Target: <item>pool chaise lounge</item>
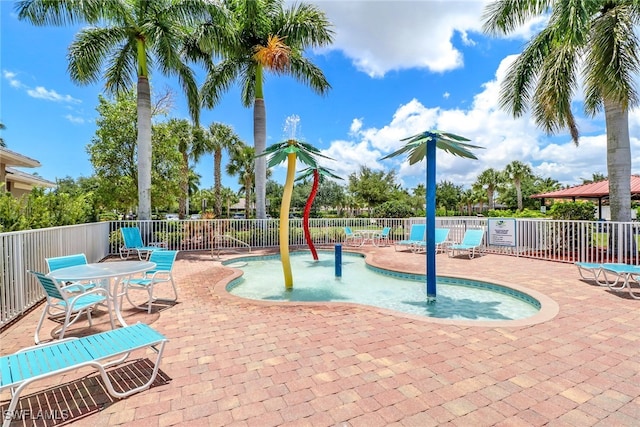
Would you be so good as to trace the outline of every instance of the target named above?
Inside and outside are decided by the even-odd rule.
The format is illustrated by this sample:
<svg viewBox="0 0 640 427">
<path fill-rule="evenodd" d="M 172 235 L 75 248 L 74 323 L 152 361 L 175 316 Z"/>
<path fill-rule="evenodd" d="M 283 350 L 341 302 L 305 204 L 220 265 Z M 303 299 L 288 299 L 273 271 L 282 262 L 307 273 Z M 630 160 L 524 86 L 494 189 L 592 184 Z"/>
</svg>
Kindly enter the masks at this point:
<svg viewBox="0 0 640 427">
<path fill-rule="evenodd" d="M 415 246 L 426 240 L 426 224 L 411 224 L 409 235 L 407 239 L 400 240 L 395 242 L 394 247 L 395 251 L 409 250 L 414 251 Z"/>
<path fill-rule="evenodd" d="M 461 252 L 466 252 L 470 259 L 474 258 L 476 254 L 481 248 L 484 237 L 484 229 L 467 229 L 465 232 L 461 243 L 457 244 L 452 244 L 448 246 L 448 254 L 451 258 Z"/>
<path fill-rule="evenodd" d="M 585 280 L 594 281 L 601 286 L 607 286 L 613 289 L 617 289 L 620 275 L 614 274 L 613 280 L 611 283 L 603 270 L 604 263 L 575 262 L 574 264 L 578 269 L 579 275 Z M 617 264 L 609 263 L 608 266 L 620 265 L 624 266 L 626 264 Z"/>
<path fill-rule="evenodd" d="M 605 279 L 606 284 L 611 290 L 618 291 L 627 290 L 630 296 L 634 299 L 640 299 L 640 287 L 632 287 L 630 282 L 633 281 L 638 284 L 640 276 L 640 265 L 636 265 L 617 263 L 604 263 L 602 266 L 602 273 Z M 612 282 L 609 281 L 607 273 L 614 274 L 615 280 Z M 617 283 L 622 280 L 621 284 Z"/>
<path fill-rule="evenodd" d="M 10 425 L 22 391 L 31 384 L 39 380 L 85 367 L 92 367 L 99 372 L 110 395 L 116 398 L 123 398 L 146 389 L 150 387 L 157 375 L 165 344 L 167 340 L 164 336 L 146 324 L 139 323 L 130 326 L 79 338 L 67 338 L 23 349 L 13 354 L 0 357 L 0 390 L 10 389 L 13 398 L 4 414 L 3 427 Z M 132 351 L 151 348 L 157 352 L 154 368 L 148 380 L 137 387 L 121 392 L 116 391 L 105 369 L 123 363 L 128 359 Z"/>
</svg>

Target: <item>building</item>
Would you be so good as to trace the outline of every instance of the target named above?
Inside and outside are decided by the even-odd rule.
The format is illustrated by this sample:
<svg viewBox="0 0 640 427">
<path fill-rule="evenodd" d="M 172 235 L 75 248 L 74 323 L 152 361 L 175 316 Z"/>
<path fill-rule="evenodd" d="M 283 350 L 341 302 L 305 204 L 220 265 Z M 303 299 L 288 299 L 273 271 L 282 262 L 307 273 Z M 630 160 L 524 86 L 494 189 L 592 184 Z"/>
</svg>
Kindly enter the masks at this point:
<svg viewBox="0 0 640 427">
<path fill-rule="evenodd" d="M 35 187 L 39 187 L 52 188 L 57 187 L 55 183 L 44 179 L 36 175 L 30 174 L 14 168 L 16 167 L 25 168 L 33 168 L 41 166 L 40 162 L 34 159 L 25 156 L 0 146 L 0 192 L 8 192 L 15 197 L 19 197 L 30 192 Z"/>
</svg>

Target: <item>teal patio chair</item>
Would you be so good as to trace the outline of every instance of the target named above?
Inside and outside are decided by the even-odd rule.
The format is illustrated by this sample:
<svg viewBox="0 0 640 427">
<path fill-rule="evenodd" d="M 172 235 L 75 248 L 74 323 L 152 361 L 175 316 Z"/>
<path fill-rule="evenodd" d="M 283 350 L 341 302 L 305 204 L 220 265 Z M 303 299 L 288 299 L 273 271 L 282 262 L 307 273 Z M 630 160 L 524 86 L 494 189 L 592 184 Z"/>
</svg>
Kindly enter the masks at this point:
<svg viewBox="0 0 640 427">
<path fill-rule="evenodd" d="M 391 231 L 391 227 L 384 227 L 382 231 L 373 235 L 373 242 L 375 246 L 388 246 L 389 244 L 389 236 Z"/>
<path fill-rule="evenodd" d="M 161 299 L 164 301 L 175 302 L 178 298 L 175 282 L 172 273 L 173 268 L 178 251 L 168 250 L 161 251 L 152 251 L 148 261 L 156 263 L 156 267 L 152 270 L 146 271 L 142 277 L 124 279 L 124 285 L 126 298 L 132 306 L 142 309 L 146 309 L 150 314 L 153 302 L 160 299 L 154 296 L 154 289 L 158 284 L 170 282 L 172 286 L 174 298 L 170 299 Z M 145 290 L 148 294 L 148 299 L 145 306 L 136 304 L 130 299 L 129 290 Z"/>
<path fill-rule="evenodd" d="M 52 337 L 62 339 L 68 327 L 75 323 L 84 312 L 87 316 L 90 327 L 92 323 L 91 311 L 98 305 L 106 305 L 112 329 L 115 327 L 112 314 L 111 301 L 107 290 L 99 287 L 81 292 L 77 289 L 83 285 L 75 283 L 68 286 L 63 286 L 54 279 L 38 272 L 32 271 L 28 271 L 36 277 L 46 294 L 46 301 L 44 309 L 35 331 L 34 339 L 36 344 L 40 343 L 39 333 L 44 321 L 45 317 L 49 316 L 54 318 L 58 318 L 64 316 L 61 327 L 52 331 Z M 68 288 L 72 289 L 71 293 Z"/>
<path fill-rule="evenodd" d="M 413 252 L 415 246 L 422 242 L 426 241 L 426 224 L 411 224 L 409 235 L 407 239 L 400 240 L 395 242 L 394 248 L 396 251 L 405 250 L 412 250 Z"/>
<path fill-rule="evenodd" d="M 353 232 L 351 228 L 349 226 L 345 226 L 344 228 L 345 236 L 346 236 L 344 241 L 345 245 L 356 246 L 362 246 L 364 242 L 364 238 L 361 233 Z"/>
<path fill-rule="evenodd" d="M 45 258 L 49 271 L 49 272 L 68 267 L 87 264 L 87 260 L 85 254 L 81 253 L 80 254 L 76 254 L 64 256 Z M 79 282 L 67 282 L 65 284 L 68 292 L 83 292 L 91 289 L 98 285 L 91 282 L 87 283 Z M 70 285 L 74 284 L 81 285 L 74 290 Z"/>
<path fill-rule="evenodd" d="M 120 248 L 120 257 L 123 259 L 128 259 L 131 254 L 135 252 L 140 260 L 146 260 L 153 251 L 164 250 L 164 248 L 155 244 L 145 245 L 142 239 L 140 229 L 137 227 L 121 227 L 120 230 L 124 243 Z"/>
<path fill-rule="evenodd" d="M 485 233 L 483 229 L 469 229 L 466 230 L 461 243 L 449 245 L 448 249 L 449 249 L 448 253 L 450 257 L 456 256 L 459 252 L 467 252 L 470 259 L 474 258 L 477 250 L 479 250 L 483 242 L 484 236 Z"/>
</svg>

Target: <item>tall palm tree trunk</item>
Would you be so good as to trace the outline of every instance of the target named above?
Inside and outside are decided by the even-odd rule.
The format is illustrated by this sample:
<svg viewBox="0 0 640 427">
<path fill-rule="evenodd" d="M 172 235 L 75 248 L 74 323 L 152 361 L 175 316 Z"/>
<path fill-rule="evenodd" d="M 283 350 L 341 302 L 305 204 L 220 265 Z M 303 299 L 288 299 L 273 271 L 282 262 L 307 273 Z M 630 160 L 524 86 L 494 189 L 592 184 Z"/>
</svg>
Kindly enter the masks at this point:
<svg viewBox="0 0 640 427">
<path fill-rule="evenodd" d="M 256 218 L 261 219 L 266 219 L 265 203 L 266 195 L 266 158 L 264 157 L 256 157 L 255 162 L 255 183 L 256 205 Z M 254 104 L 254 146 L 256 156 L 262 154 L 266 147 L 266 111 L 264 99 L 260 98 L 256 98 Z"/>
<path fill-rule="evenodd" d="M 152 164 L 151 127 L 151 103 L 150 88 L 148 78 L 144 76 L 139 76 L 137 84 L 137 130 L 138 128 L 137 141 L 138 173 L 138 219 L 143 220 L 147 220 L 151 219 L 151 168 Z"/>
<path fill-rule="evenodd" d="M 222 151 L 217 149 L 214 153 L 214 204 L 215 216 L 219 219 L 222 215 L 222 210 L 221 171 L 221 167 Z"/>
<path fill-rule="evenodd" d="M 188 216 L 189 212 L 187 212 L 187 200 L 189 196 L 189 162 L 188 155 L 185 151 L 182 154 L 182 160 L 180 184 L 181 194 L 179 198 L 179 218 L 184 219 Z"/>
<path fill-rule="evenodd" d="M 611 215 L 612 221 L 631 222 L 631 191 L 630 186 L 631 168 L 630 145 L 628 114 L 628 110 L 624 109 L 619 103 L 612 102 L 605 100 L 604 105 L 607 136 L 607 166 L 609 181 L 609 188 Z"/>
</svg>

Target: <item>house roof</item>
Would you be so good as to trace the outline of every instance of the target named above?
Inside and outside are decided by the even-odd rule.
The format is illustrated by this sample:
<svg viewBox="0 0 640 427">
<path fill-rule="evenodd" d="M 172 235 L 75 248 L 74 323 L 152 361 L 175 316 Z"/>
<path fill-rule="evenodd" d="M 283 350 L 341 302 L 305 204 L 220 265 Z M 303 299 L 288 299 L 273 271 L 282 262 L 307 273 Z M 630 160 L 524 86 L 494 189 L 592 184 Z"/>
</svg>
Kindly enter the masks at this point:
<svg viewBox="0 0 640 427">
<path fill-rule="evenodd" d="M 40 162 L 36 160 L 23 155 L 12 151 L 5 148 L 0 147 L 0 163 L 5 164 L 6 166 L 29 167 L 39 167 L 41 166 Z"/>
<path fill-rule="evenodd" d="M 576 186 L 551 192 L 532 195 L 529 197 L 534 198 L 560 198 L 583 199 L 598 199 L 607 198 L 609 195 L 609 181 L 607 180 L 606 180 Z M 631 195 L 636 196 L 640 195 L 640 175 L 631 175 L 630 179 L 631 189 Z"/>
<path fill-rule="evenodd" d="M 7 167 L 6 170 L 6 179 L 14 182 L 19 183 L 27 184 L 32 186 L 36 186 L 50 188 L 54 188 L 57 184 L 36 175 L 26 173 L 16 169 Z"/>
</svg>

